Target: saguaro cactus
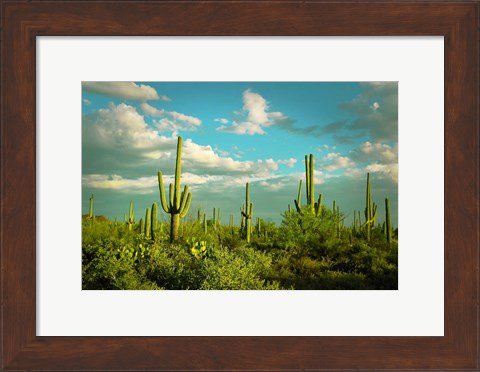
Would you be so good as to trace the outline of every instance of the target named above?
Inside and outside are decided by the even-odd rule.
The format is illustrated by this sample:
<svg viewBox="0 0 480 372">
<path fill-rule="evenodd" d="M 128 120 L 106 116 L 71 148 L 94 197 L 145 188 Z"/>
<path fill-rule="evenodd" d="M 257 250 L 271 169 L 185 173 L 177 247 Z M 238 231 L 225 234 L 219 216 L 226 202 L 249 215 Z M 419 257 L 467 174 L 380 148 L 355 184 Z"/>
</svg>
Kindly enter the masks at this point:
<svg viewBox="0 0 480 372">
<path fill-rule="evenodd" d="M 366 235 L 367 241 L 370 241 L 371 235 L 372 226 L 374 226 L 374 222 L 376 219 L 376 213 L 377 209 L 376 206 L 372 208 L 371 190 L 370 185 L 370 175 L 371 174 L 367 173 L 367 178 L 366 199 L 365 218 L 366 220 L 364 224 L 366 228 Z"/>
<path fill-rule="evenodd" d="M 294 200 L 295 208 L 296 206 L 297 212 L 301 213 L 300 212 L 301 210 L 300 208 L 301 204 L 301 200 L 302 184 L 302 180 L 300 180 L 299 185 L 298 195 L 296 200 Z"/>
<path fill-rule="evenodd" d="M 306 185 L 306 191 L 307 205 L 312 212 L 317 216 L 321 215 L 322 205 L 322 194 L 319 194 L 318 202 L 315 202 L 314 179 L 314 158 L 313 154 L 305 155 L 305 163 Z M 295 200 L 295 206 L 298 212 L 300 212 L 300 201 L 301 197 L 302 181 L 300 181 L 298 196 L 297 200 Z"/>
<path fill-rule="evenodd" d="M 145 222 L 145 237 L 150 238 L 151 236 L 151 212 L 150 208 L 148 208 L 146 209 Z"/>
<path fill-rule="evenodd" d="M 152 205 L 151 214 L 151 238 L 155 241 L 157 237 L 157 233 L 156 232 L 158 225 L 158 207 L 157 203 L 154 202 Z"/>
<path fill-rule="evenodd" d="M 127 221 L 128 230 L 131 231 L 134 224 L 136 223 L 133 210 L 133 201 L 130 201 L 129 215 L 129 219 Z"/>
<path fill-rule="evenodd" d="M 246 237 L 247 243 L 250 243 L 251 225 L 251 220 L 253 216 L 253 203 L 250 203 L 249 183 L 246 183 L 246 201 L 244 210 L 242 211 L 242 215 L 245 219 L 246 227 Z"/>
<path fill-rule="evenodd" d="M 163 177 L 162 172 L 158 172 L 158 177 L 160 196 L 162 207 L 165 212 L 171 215 L 170 238 L 170 242 L 176 241 L 178 238 L 178 230 L 180 219 L 187 215 L 191 202 L 192 195 L 188 190 L 188 185 L 185 185 L 183 193 L 180 192 L 181 188 L 180 184 L 181 180 L 181 166 L 182 144 L 182 137 L 179 135 L 177 145 L 177 153 L 175 173 L 175 185 L 170 184 L 169 193 L 170 191 L 170 203 L 167 204 L 163 181 Z"/>
<path fill-rule="evenodd" d="M 206 213 L 203 213 L 203 221 L 204 233 L 206 236 L 207 232 L 207 224 Z"/>
<path fill-rule="evenodd" d="M 313 154 L 310 154 L 310 162 L 307 155 L 305 155 L 306 180 L 306 188 L 307 204 L 310 208 L 313 213 L 314 211 L 314 206 L 315 208 L 314 201 L 314 159 Z"/>
<path fill-rule="evenodd" d="M 141 218 L 139 222 L 140 234 L 145 234 L 145 222 L 143 218 Z"/>
<path fill-rule="evenodd" d="M 388 243 L 391 243 L 392 239 L 392 232 L 391 219 L 390 212 L 389 199 L 387 198 L 386 197 L 385 202 L 386 215 L 385 222 L 386 238 Z"/>
<path fill-rule="evenodd" d="M 356 210 L 354 210 L 353 219 L 354 217 L 352 229 L 353 233 L 357 232 L 356 231 L 357 225 Z"/>
<path fill-rule="evenodd" d="M 93 227 L 94 222 L 93 207 L 94 194 L 93 193 L 89 199 L 90 204 L 89 205 L 89 214 L 88 219 Z"/>
</svg>

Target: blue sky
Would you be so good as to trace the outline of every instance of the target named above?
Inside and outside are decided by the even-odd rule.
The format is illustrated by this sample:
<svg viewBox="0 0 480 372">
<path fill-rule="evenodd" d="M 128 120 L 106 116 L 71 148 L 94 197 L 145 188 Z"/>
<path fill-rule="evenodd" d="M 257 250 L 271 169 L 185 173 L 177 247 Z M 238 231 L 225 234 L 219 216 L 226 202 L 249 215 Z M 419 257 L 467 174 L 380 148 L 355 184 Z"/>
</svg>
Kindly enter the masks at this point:
<svg viewBox="0 0 480 372">
<path fill-rule="evenodd" d="M 182 184 L 188 184 L 192 191 L 191 217 L 202 207 L 210 217 L 213 207 L 221 208 L 224 223 L 232 213 L 238 223 L 246 182 L 251 183 L 251 199 L 255 203 L 255 217 L 281 222 L 281 212 L 296 198 L 299 180 L 305 178 L 304 156 L 311 153 L 315 155 L 315 174 L 316 194 L 322 193 L 325 205 L 330 206 L 335 199 L 349 222 L 354 210 L 364 210 L 366 174 L 371 173 L 373 199 L 379 206 L 379 221 L 383 221 L 384 198 L 390 198 L 393 223 L 397 224 L 398 179 L 398 87 L 396 82 L 330 83 L 276 82 L 82 82 L 82 213 L 88 213 L 89 195 L 95 193 L 95 214 L 122 219 L 132 199 L 137 219 L 144 215 L 145 208 L 159 200 L 157 173 L 160 169 L 165 175 L 165 184 L 171 182 L 174 169 L 177 136 L 183 136 Z M 303 203 L 307 200 L 303 191 Z M 161 212 L 163 219 L 169 217 Z"/>
</svg>

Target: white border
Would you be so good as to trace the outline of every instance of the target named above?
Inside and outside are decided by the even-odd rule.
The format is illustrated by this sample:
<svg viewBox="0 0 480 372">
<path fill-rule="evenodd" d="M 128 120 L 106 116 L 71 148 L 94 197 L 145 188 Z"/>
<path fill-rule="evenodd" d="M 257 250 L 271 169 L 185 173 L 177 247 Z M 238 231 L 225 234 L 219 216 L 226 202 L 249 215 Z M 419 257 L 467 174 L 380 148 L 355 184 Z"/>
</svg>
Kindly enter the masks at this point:
<svg viewBox="0 0 480 372">
<path fill-rule="evenodd" d="M 259 38 L 179 37 L 135 38 L 39 37 L 37 44 L 37 336 L 119 335 L 123 336 L 198 335 L 297 335 L 320 336 L 343 335 L 366 336 L 402 335 L 409 336 L 443 336 L 443 37 L 380 38 L 338 37 L 267 37 Z M 126 81 L 399 81 L 399 166 L 400 172 L 399 195 L 399 291 L 81 291 L 81 233 L 80 229 L 81 161 L 81 84 L 83 80 Z"/>
</svg>

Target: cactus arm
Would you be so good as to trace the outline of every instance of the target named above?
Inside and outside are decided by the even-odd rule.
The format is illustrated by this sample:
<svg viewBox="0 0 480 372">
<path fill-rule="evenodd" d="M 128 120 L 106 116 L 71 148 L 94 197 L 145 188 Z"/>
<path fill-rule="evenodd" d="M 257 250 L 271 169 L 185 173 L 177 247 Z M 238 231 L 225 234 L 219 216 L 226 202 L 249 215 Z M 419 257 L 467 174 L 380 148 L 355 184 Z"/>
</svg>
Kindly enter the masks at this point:
<svg viewBox="0 0 480 372">
<path fill-rule="evenodd" d="M 162 208 L 165 212 L 165 213 L 169 213 L 169 208 L 167 204 L 166 197 L 164 189 L 163 177 L 162 172 L 158 172 L 158 177 L 159 187 L 160 197 Z"/>
<path fill-rule="evenodd" d="M 321 193 L 320 192 L 319 197 L 317 203 L 315 203 L 315 213 L 318 217 L 321 212 L 322 208 L 322 199 L 323 197 Z"/>
<path fill-rule="evenodd" d="M 297 212 L 300 213 L 301 209 L 300 210 L 300 206 L 297 201 L 298 200 L 294 200 L 294 202 Z"/>
<path fill-rule="evenodd" d="M 183 218 L 186 216 L 189 210 L 191 203 L 192 196 L 191 192 L 187 194 L 186 202 L 182 211 L 180 211 L 180 217 Z"/>
<path fill-rule="evenodd" d="M 298 193 L 297 200 L 298 203 L 295 204 L 298 204 L 298 208 L 299 208 L 301 204 L 301 200 L 302 184 L 302 180 L 300 180 Z"/>
<path fill-rule="evenodd" d="M 188 188 L 189 190 L 188 185 L 185 185 L 184 189 L 181 196 L 181 201 L 179 210 L 179 214 L 180 212 L 181 214 L 184 209 L 189 195 Z"/>
</svg>

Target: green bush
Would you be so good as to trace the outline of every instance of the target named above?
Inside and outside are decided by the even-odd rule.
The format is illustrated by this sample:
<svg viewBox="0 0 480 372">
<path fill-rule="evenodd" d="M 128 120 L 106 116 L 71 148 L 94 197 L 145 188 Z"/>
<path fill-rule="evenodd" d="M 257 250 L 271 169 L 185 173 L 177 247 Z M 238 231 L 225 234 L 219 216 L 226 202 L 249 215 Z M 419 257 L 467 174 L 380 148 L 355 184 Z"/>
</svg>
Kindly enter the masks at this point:
<svg viewBox="0 0 480 372">
<path fill-rule="evenodd" d="M 214 289 L 219 290 L 224 289 L 229 290 L 240 289 L 238 290 L 254 289 L 258 290 L 263 289 L 280 289 L 278 282 L 268 282 L 262 278 L 262 274 L 270 270 L 271 262 L 271 258 L 262 253 L 256 252 L 251 248 L 245 247 L 235 251 L 235 253 L 223 248 L 216 250 L 214 257 L 203 261 L 203 265 L 204 279 L 201 285 L 200 289 Z"/>
</svg>

